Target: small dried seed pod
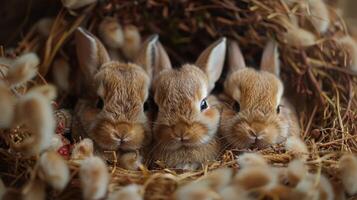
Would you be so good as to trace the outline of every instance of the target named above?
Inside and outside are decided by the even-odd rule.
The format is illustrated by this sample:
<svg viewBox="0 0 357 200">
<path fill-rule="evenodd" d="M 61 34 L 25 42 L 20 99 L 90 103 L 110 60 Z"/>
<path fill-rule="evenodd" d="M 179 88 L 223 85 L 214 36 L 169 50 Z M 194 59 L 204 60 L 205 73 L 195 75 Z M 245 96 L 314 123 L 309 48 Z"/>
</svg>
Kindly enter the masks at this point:
<svg viewBox="0 0 357 200">
<path fill-rule="evenodd" d="M 142 197 L 141 190 L 142 190 L 141 186 L 135 184 L 131 184 L 131 185 L 126 186 L 119 190 L 114 192 L 109 195 L 108 200 L 143 200 L 143 195 Z"/>
<path fill-rule="evenodd" d="M 52 18 L 43 18 L 41 19 L 37 22 L 35 26 L 36 26 L 36 28 L 37 32 L 41 34 L 43 37 L 47 38 L 49 36 L 51 29 L 52 26 L 54 22 L 54 19 Z"/>
<path fill-rule="evenodd" d="M 346 155 L 345 155 L 340 159 L 339 164 L 339 170 L 341 175 L 341 179 L 345 189 L 349 195 L 352 195 L 357 194 L 357 181 L 356 183 L 357 177 L 357 159 L 354 155 L 350 154 Z"/>
<path fill-rule="evenodd" d="M 282 34 L 283 38 L 284 43 L 285 42 L 289 45 L 297 47 L 306 47 L 314 45 L 316 42 L 316 37 L 313 33 L 299 27 L 295 22 L 291 22 L 288 18 L 284 17 L 280 17 L 280 20 L 282 24 L 286 27 L 287 30 L 288 31 Z"/>
<path fill-rule="evenodd" d="M 15 116 L 13 121 L 14 125 L 26 125 L 26 128 L 29 130 L 30 136 L 24 139 L 22 142 L 18 143 L 12 144 L 12 147 L 16 150 L 21 152 L 27 155 L 35 155 L 50 147 L 52 137 L 53 137 L 55 129 L 55 121 L 52 106 L 49 100 L 40 93 L 38 92 L 30 92 L 19 99 L 15 107 Z"/>
<path fill-rule="evenodd" d="M 223 189 L 225 187 L 231 182 L 233 175 L 233 170 L 230 168 L 221 168 L 211 172 L 197 180 L 197 184 L 204 185 L 214 190 L 215 191 L 219 191 Z"/>
<path fill-rule="evenodd" d="M 308 31 L 301 28 L 292 26 L 292 28 L 291 26 L 285 34 L 284 32 L 284 39 L 286 43 L 292 46 L 301 47 L 306 47 L 314 45 L 316 42 L 316 36 L 312 33 Z"/>
<path fill-rule="evenodd" d="M 222 199 L 227 200 L 238 200 L 236 199 L 243 200 L 249 200 L 253 199 L 249 197 L 247 190 L 245 190 L 238 185 L 231 185 L 227 187 L 226 187 L 219 193 Z"/>
<path fill-rule="evenodd" d="M 78 143 L 74 145 L 74 147 L 72 151 L 71 158 L 73 160 L 83 160 L 89 157 L 93 156 L 93 142 L 91 139 L 87 138 L 85 138 Z"/>
<path fill-rule="evenodd" d="M 306 199 L 320 199 L 333 200 L 334 198 L 334 191 L 329 180 L 323 175 L 322 174 L 319 176 L 315 174 L 308 174 L 305 178 L 300 181 L 296 187 L 297 190 L 302 193 L 306 195 Z"/>
<path fill-rule="evenodd" d="M 34 77 L 37 73 L 38 70 L 37 67 L 38 66 L 40 61 L 39 60 L 38 56 L 34 53 L 29 53 L 22 55 L 15 59 L 11 64 L 12 65 L 10 69 L 9 69 L 5 78 L 6 82 L 11 86 L 17 86 L 22 84 L 28 81 Z"/>
<path fill-rule="evenodd" d="M 132 25 L 130 25 L 124 27 L 124 41 L 123 45 L 121 49 L 126 57 L 127 59 L 132 60 L 135 58 L 136 58 L 141 46 L 141 37 L 139 31 L 137 27 Z"/>
<path fill-rule="evenodd" d="M 115 49 L 119 48 L 123 45 L 124 37 L 122 28 L 117 19 L 113 17 L 105 17 L 100 23 L 98 29 L 99 36 L 101 37 L 105 45 L 106 45 L 111 48 Z"/>
<path fill-rule="evenodd" d="M 104 198 L 106 194 L 109 181 L 109 174 L 106 165 L 102 159 L 98 157 L 94 156 L 92 157 L 86 158 L 81 164 L 79 174 L 81 184 L 82 188 L 83 198 L 86 200 L 92 200 Z"/>
<path fill-rule="evenodd" d="M 36 67 L 40 64 L 40 60 L 38 56 L 35 52 L 28 52 L 30 53 L 26 53 L 18 57 L 14 60 L 13 65 L 17 66 L 18 65 L 22 65 L 27 64 L 31 66 L 32 67 Z"/>
<path fill-rule="evenodd" d="M 65 188 L 70 178 L 70 174 L 68 166 L 65 160 L 57 153 L 53 151 L 49 151 L 42 154 L 39 160 L 40 172 L 41 177 L 56 190 L 61 191 Z"/>
<path fill-rule="evenodd" d="M 139 168 L 142 164 L 142 160 L 143 160 L 142 156 L 135 152 L 129 152 L 127 153 L 121 154 L 119 160 L 119 165 L 124 168 L 130 170 L 138 170 Z"/>
<path fill-rule="evenodd" d="M 81 8 L 90 4 L 92 4 L 98 1 L 96 0 L 62 0 L 62 2 L 63 6 L 69 9 L 76 9 Z"/>
<path fill-rule="evenodd" d="M 178 188 L 175 192 L 174 195 L 174 199 L 177 200 L 196 200 L 215 199 L 219 199 L 219 194 L 214 191 L 211 189 L 203 185 L 197 184 L 193 184 L 191 183 Z"/>
<path fill-rule="evenodd" d="M 292 137 L 288 137 L 287 142 L 286 140 L 285 146 L 287 150 L 288 151 L 293 154 L 296 158 L 299 158 L 303 160 L 307 160 L 308 156 L 308 149 L 306 145 L 303 140 L 298 137 L 294 136 L 290 136 Z"/>
<path fill-rule="evenodd" d="M 252 189 L 261 188 L 267 188 L 267 189 L 271 188 L 276 185 L 277 185 L 278 181 L 278 179 L 277 175 L 273 169 L 268 166 L 253 166 L 245 168 L 244 168 L 238 172 L 232 181 L 233 185 L 238 185 L 244 189 L 248 190 Z"/>
<path fill-rule="evenodd" d="M 275 199 L 273 198 L 288 200 L 307 200 L 305 194 L 297 190 L 293 187 L 291 187 L 284 185 L 279 184 L 279 185 L 274 186 L 274 187 L 267 191 L 261 190 L 255 191 L 249 194 L 252 195 L 256 195 L 260 194 L 260 192 L 265 195 L 267 199 Z"/>
<path fill-rule="evenodd" d="M 190 199 L 194 200 L 199 199 L 215 199 L 219 197 L 218 193 L 230 183 L 233 175 L 233 170 L 229 168 L 222 168 L 213 171 L 204 176 L 197 180 L 180 187 L 174 194 L 175 199 Z"/>
<path fill-rule="evenodd" d="M 58 134 L 54 134 L 51 140 L 51 144 L 48 150 L 57 151 L 63 146 L 65 145 L 64 141 L 62 140 L 62 136 Z"/>
<path fill-rule="evenodd" d="M 321 135 L 321 133 L 319 129 L 313 129 L 310 133 L 311 137 L 315 139 L 319 139 Z"/>
<path fill-rule="evenodd" d="M 336 42 L 340 44 L 342 47 L 347 53 L 349 57 L 350 61 L 348 65 L 351 71 L 357 72 L 357 43 L 352 37 L 347 35 L 341 38 L 336 39 Z"/>
<path fill-rule="evenodd" d="M 306 15 L 308 19 L 309 19 L 311 23 L 318 32 L 322 34 L 326 32 L 328 30 L 330 23 L 330 19 L 329 12 L 327 6 L 323 1 L 324 0 L 311 0 L 307 1 L 291 0 L 284 0 L 284 1 L 288 6 L 292 6 L 295 4 L 299 4 L 300 8 L 302 8 L 304 12 L 306 12 L 310 13 L 310 15 Z"/>
<path fill-rule="evenodd" d="M 11 126 L 14 115 L 15 103 L 15 98 L 11 93 L 8 87 L 0 81 L 0 100 L 1 98 L 0 105 L 1 114 L 0 117 L 0 128 L 8 128 Z"/>
<path fill-rule="evenodd" d="M 288 164 L 288 167 L 278 168 L 273 168 L 277 171 L 280 181 L 281 184 L 287 185 L 290 187 L 295 187 L 301 180 L 305 178 L 308 173 L 307 169 L 303 162 L 300 160 L 297 159 L 292 161 Z"/>
<path fill-rule="evenodd" d="M 324 0 L 312 0 L 308 1 L 308 6 L 310 10 L 311 15 L 309 17 L 312 24 L 315 28 L 316 30 L 322 34 L 326 32 L 328 30 L 330 23 L 330 18 L 328 9 L 326 5 L 323 1 Z"/>
<path fill-rule="evenodd" d="M 287 169 L 288 169 L 287 177 L 289 182 L 289 185 L 294 185 L 294 186 L 298 184 L 301 180 L 305 178 L 305 177 L 308 173 L 308 171 L 306 167 L 302 161 L 300 160 L 294 160 L 290 162 Z"/>
<path fill-rule="evenodd" d="M 46 84 L 46 85 L 37 86 L 30 89 L 30 91 L 28 91 L 28 94 L 32 93 L 36 93 L 41 94 L 49 100 L 47 101 L 50 101 L 55 100 L 57 96 L 57 92 L 56 87 L 50 84 Z"/>
<path fill-rule="evenodd" d="M 254 166 L 268 166 L 268 165 L 265 159 L 260 154 L 256 153 L 244 153 L 238 157 L 237 161 L 241 168 L 249 167 Z"/>
</svg>

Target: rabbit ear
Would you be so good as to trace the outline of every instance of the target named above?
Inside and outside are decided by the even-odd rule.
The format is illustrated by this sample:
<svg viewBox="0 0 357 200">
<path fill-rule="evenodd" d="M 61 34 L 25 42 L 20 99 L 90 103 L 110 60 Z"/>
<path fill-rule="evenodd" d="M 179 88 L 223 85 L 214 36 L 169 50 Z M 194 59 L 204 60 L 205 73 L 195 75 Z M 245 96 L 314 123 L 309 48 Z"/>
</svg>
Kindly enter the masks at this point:
<svg viewBox="0 0 357 200">
<path fill-rule="evenodd" d="M 246 66 L 243 55 L 237 42 L 235 41 L 231 41 L 229 42 L 228 53 L 228 66 L 229 74 L 238 70 L 246 68 Z"/>
<path fill-rule="evenodd" d="M 172 67 L 171 62 L 167 53 L 163 46 L 159 41 L 157 44 L 157 51 L 158 53 L 157 62 L 154 68 L 154 76 L 158 75 L 160 72 L 166 69 L 172 69 Z"/>
<path fill-rule="evenodd" d="M 224 37 L 222 38 L 221 38 L 217 41 L 204 50 L 199 57 L 196 62 L 196 65 L 202 69 L 206 74 L 208 76 L 209 82 L 209 90 L 213 90 L 215 83 L 219 78 L 222 72 L 223 67 L 225 58 L 226 48 L 226 38 Z"/>
<path fill-rule="evenodd" d="M 92 79 L 95 73 L 97 72 L 101 65 L 105 63 L 110 61 L 110 59 L 107 51 L 101 42 L 93 35 L 89 32 L 82 28 L 78 28 L 75 35 L 76 47 L 77 54 L 80 67 L 83 72 L 87 78 Z"/>
<path fill-rule="evenodd" d="M 263 53 L 260 69 L 263 70 L 270 72 L 276 75 L 277 76 L 279 76 L 280 72 L 279 54 L 278 52 L 277 43 L 274 41 L 270 41 L 266 46 Z"/>
<path fill-rule="evenodd" d="M 158 35 L 152 35 L 147 39 L 139 53 L 139 54 L 136 60 L 136 63 L 142 66 L 150 76 L 151 80 L 161 71 L 166 68 L 171 68 L 171 63 L 168 56 L 166 52 L 158 40 Z"/>
<path fill-rule="evenodd" d="M 157 34 L 149 36 L 149 37 L 144 43 L 138 54 L 137 58 L 135 59 L 135 63 L 139 65 L 144 68 L 144 69 L 147 73 L 149 75 L 150 79 L 152 78 L 153 70 L 153 66 L 155 63 L 155 59 L 157 52 L 156 48 L 156 44 L 158 40 L 158 35 L 155 35 Z"/>
</svg>

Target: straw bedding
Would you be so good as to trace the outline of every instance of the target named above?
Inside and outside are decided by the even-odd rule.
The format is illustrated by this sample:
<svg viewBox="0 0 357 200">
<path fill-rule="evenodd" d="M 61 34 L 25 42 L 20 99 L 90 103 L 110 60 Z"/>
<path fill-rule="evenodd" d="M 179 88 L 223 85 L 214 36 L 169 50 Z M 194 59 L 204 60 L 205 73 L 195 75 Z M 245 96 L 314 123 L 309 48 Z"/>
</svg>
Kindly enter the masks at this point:
<svg viewBox="0 0 357 200">
<path fill-rule="evenodd" d="M 349 55 L 334 39 L 348 33 L 346 26 L 333 7 L 329 7 L 331 22 L 328 31 L 323 34 L 315 33 L 318 38 L 313 46 L 305 47 L 288 45 L 284 39 L 286 30 L 279 16 L 287 15 L 293 13 L 301 18 L 307 17 L 308 12 L 290 8 L 283 0 L 201 1 L 133 1 L 111 0 L 92 5 L 80 10 L 70 11 L 63 8 L 59 9 L 49 36 L 44 43 L 39 41 L 39 36 L 30 30 L 17 45 L 14 54 L 32 51 L 41 52 L 41 62 L 37 79 L 18 89 L 17 93 L 22 93 L 35 84 L 45 84 L 54 58 L 58 54 L 74 58 L 72 33 L 80 24 L 91 30 L 95 30 L 101 18 L 106 15 L 113 15 L 119 19 L 121 24 L 135 24 L 145 36 L 157 32 L 175 65 L 191 61 L 209 44 L 221 35 L 237 40 L 249 65 L 257 66 L 263 47 L 270 38 L 279 42 L 279 47 L 282 70 L 282 78 L 286 85 L 286 90 L 299 102 L 298 111 L 302 130 L 301 135 L 308 147 L 310 154 L 306 163 L 311 171 L 323 172 L 333 181 L 338 182 L 337 160 L 346 152 L 357 153 L 357 75 L 347 68 L 349 64 Z M 227 167 L 237 168 L 236 155 L 241 152 L 235 149 L 226 152 L 219 161 L 209 164 L 199 171 L 177 171 L 161 168 L 149 170 L 144 167 L 139 171 L 130 171 L 117 167 L 114 162 L 109 166 L 112 178 L 109 187 L 110 192 L 130 183 L 137 183 L 144 186 L 144 199 L 166 199 L 181 185 L 199 177 L 216 168 Z M 9 130 L 1 130 L 0 151 L 0 174 L 6 185 L 19 188 L 29 179 L 37 157 L 26 158 L 9 149 L 9 140 L 19 140 L 26 132 L 25 128 L 20 127 Z M 70 162 L 72 181 L 62 193 L 49 193 L 53 199 L 74 199 L 81 196 L 78 175 L 78 164 Z M 280 145 L 259 151 L 272 165 L 285 166 L 294 157 Z M 70 102 L 58 100 L 58 107 L 71 107 Z M 65 94 L 59 94 L 60 99 L 66 99 Z M 71 64 L 76 64 L 75 59 L 71 59 Z"/>
</svg>

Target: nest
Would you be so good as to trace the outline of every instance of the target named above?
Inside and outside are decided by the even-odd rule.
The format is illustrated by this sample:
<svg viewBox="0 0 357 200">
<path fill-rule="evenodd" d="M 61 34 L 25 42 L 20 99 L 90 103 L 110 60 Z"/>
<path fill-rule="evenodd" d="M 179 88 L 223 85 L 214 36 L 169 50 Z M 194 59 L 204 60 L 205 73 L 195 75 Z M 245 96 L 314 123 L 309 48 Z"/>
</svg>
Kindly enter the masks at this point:
<svg viewBox="0 0 357 200">
<path fill-rule="evenodd" d="M 51 65 L 56 55 L 61 54 L 68 58 L 76 67 L 76 61 L 73 49 L 73 33 L 80 24 L 90 30 L 95 30 L 103 16 L 111 15 L 117 17 L 122 24 L 134 24 L 145 34 L 158 33 L 174 64 L 178 65 L 192 61 L 204 48 L 218 37 L 223 36 L 237 40 L 244 53 L 247 63 L 252 66 L 256 66 L 267 40 L 274 39 L 279 42 L 280 57 L 282 64 L 282 78 L 287 84 L 286 90 L 299 100 L 298 110 L 302 137 L 308 146 L 310 154 L 306 163 L 312 171 L 322 172 L 329 176 L 333 181 L 338 181 L 337 161 L 344 152 L 357 152 L 357 101 L 356 97 L 357 89 L 357 76 L 347 68 L 349 61 L 349 56 L 333 38 L 348 34 L 344 21 L 336 14 L 335 9 L 330 8 L 331 24 L 327 32 L 322 35 L 315 31 L 318 38 L 316 44 L 308 47 L 291 46 L 284 41 L 283 35 L 287 30 L 281 23 L 278 16 L 287 15 L 293 13 L 303 18 L 309 14 L 291 9 L 281 0 L 201 1 L 161 1 L 157 0 L 141 1 L 131 1 L 112 0 L 89 6 L 81 10 L 69 11 L 63 8 L 58 11 L 54 24 L 45 43 L 39 42 L 38 36 L 31 29 L 20 41 L 13 54 L 19 54 L 24 52 L 33 51 L 42 52 L 38 78 L 32 83 L 27 86 L 46 83 Z M 149 170 L 143 167 L 140 171 L 128 171 L 118 167 L 114 164 L 109 166 L 112 177 L 109 190 L 113 190 L 130 183 L 137 183 L 144 186 L 144 199 L 168 199 L 178 186 L 195 179 L 214 169 L 222 167 L 228 167 L 239 168 L 235 161 L 238 150 L 230 150 L 225 153 L 220 160 L 203 167 L 200 171 L 191 171 L 179 172 L 168 169 L 161 169 Z M 18 154 L 9 150 L 7 138 L 3 138 L 1 142 L 0 156 L 1 176 L 8 185 L 15 187 L 20 187 L 29 179 L 31 170 L 34 166 L 36 158 L 25 158 Z M 53 199 L 74 199 L 80 197 L 80 186 L 78 178 L 78 165 L 74 163 L 69 163 L 71 169 L 72 181 L 62 193 L 51 193 Z M 294 157 L 280 146 L 276 146 L 267 149 L 259 150 L 272 165 L 284 166 Z M 11 134 L 14 140 L 24 130 L 20 129 Z M 64 101 L 58 101 L 60 107 L 71 105 Z M 27 90 L 23 88 L 18 90 L 19 94 Z M 65 99 L 65 94 L 60 94 L 61 99 Z M 1 55 L 6 47 L 2 47 Z M 8 132 L 14 130 L 1 130 Z"/>
</svg>

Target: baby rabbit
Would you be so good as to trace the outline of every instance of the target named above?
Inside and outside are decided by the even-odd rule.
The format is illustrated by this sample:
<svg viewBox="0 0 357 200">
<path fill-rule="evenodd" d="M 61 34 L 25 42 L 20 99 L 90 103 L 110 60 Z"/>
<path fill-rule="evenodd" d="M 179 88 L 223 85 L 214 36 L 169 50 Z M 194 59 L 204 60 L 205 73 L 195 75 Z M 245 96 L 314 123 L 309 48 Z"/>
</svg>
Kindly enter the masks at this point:
<svg viewBox="0 0 357 200">
<path fill-rule="evenodd" d="M 167 54 L 160 43 L 157 46 L 157 63 L 152 74 L 154 75 L 153 90 L 154 101 L 158 107 L 158 113 L 153 125 L 153 138 L 152 161 L 163 161 L 167 167 L 185 169 L 194 169 L 200 166 L 201 163 L 211 160 L 215 160 L 218 155 L 220 148 L 220 144 L 216 134 L 218 128 L 220 116 L 219 109 L 215 106 L 216 100 L 214 97 L 209 95 L 220 75 L 224 64 L 226 48 L 226 39 L 222 38 L 204 50 L 197 60 L 195 65 L 191 64 L 186 64 L 177 69 L 172 68 Z"/>
<path fill-rule="evenodd" d="M 107 51 L 99 40 L 95 36 L 81 28 L 76 31 L 77 52 L 80 66 L 84 76 L 85 84 L 87 90 L 82 92 L 90 94 L 88 99 L 80 100 L 75 109 L 77 114 L 78 120 L 85 131 L 84 137 L 88 136 L 94 141 L 95 149 L 118 151 L 120 153 L 141 150 L 145 145 L 150 143 L 151 137 L 150 123 L 144 109 L 144 104 L 147 100 L 150 83 L 150 75 L 143 69 L 151 69 L 153 50 L 158 38 L 157 36 L 150 37 L 142 47 L 137 64 L 131 63 L 125 63 L 110 61 Z"/>
<path fill-rule="evenodd" d="M 254 147 L 263 148 L 278 143 L 282 142 L 289 136 L 299 136 L 299 127 L 296 115 L 293 108 L 286 99 L 282 97 L 284 88 L 279 76 L 280 69 L 279 64 L 277 46 L 276 42 L 269 42 L 264 50 L 261 63 L 260 70 L 246 67 L 243 56 L 236 42 L 231 42 L 229 46 L 228 60 L 229 66 L 227 77 L 224 83 L 224 93 L 220 96 L 225 103 L 222 109 L 220 132 L 222 136 L 231 147 L 240 149 Z"/>
</svg>

